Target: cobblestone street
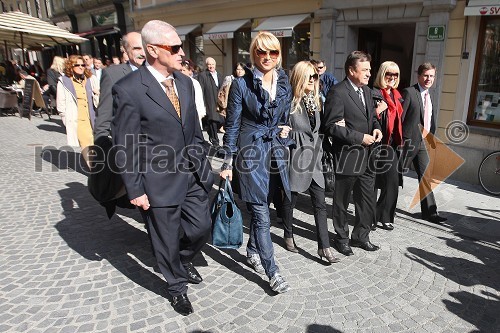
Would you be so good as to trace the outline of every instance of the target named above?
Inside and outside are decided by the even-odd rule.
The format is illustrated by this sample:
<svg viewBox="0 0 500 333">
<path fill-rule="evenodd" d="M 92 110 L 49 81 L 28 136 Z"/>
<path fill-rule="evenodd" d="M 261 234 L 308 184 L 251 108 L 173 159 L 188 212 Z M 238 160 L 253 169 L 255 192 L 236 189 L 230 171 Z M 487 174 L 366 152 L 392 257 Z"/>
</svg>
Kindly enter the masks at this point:
<svg viewBox="0 0 500 333">
<path fill-rule="evenodd" d="M 87 178 L 79 166 L 79 152 L 62 152 L 67 141 L 59 116 L 29 119 L 10 116 L 0 117 L 0 194 L 0 332 L 109 332 L 114 333 L 137 332 L 315 332 L 500 332 L 500 198 L 487 195 L 479 186 L 453 181 L 440 185 L 435 192 L 440 214 L 449 219 L 441 226 L 421 220 L 418 206 L 410 210 L 409 205 L 418 184 L 413 173 L 406 177 L 398 205 L 395 231 L 378 230 L 370 234 L 372 243 L 382 246 L 378 252 L 367 252 L 354 247 L 355 256 L 341 257 L 341 263 L 327 265 L 318 258 L 315 231 L 310 200 L 306 195 L 301 196 L 295 212 L 295 240 L 301 252 L 294 254 L 285 250 L 282 229 L 273 210 L 272 236 L 278 265 L 292 288 L 290 292 L 280 295 L 273 294 L 266 278 L 255 273 L 246 265 L 244 246 L 238 250 L 222 250 L 206 245 L 194 263 L 205 280 L 201 284 L 188 286 L 195 313 L 186 317 L 179 316 L 171 307 L 163 278 L 156 267 L 144 226 L 138 211 L 122 209 L 109 221 L 104 210 L 87 191 Z M 332 234 L 331 197 L 329 203 L 329 229 Z M 246 228 L 250 220 L 244 215 Z M 249 238 L 245 228 L 244 242 Z"/>
</svg>

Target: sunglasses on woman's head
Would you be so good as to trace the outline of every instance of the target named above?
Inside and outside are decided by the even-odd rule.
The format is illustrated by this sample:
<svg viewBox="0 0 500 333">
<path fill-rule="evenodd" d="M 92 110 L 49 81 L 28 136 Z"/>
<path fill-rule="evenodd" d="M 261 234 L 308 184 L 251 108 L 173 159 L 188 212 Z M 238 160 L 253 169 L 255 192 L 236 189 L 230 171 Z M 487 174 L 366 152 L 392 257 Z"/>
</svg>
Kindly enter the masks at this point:
<svg viewBox="0 0 500 333">
<path fill-rule="evenodd" d="M 280 51 L 278 50 L 273 50 L 267 51 L 260 49 L 256 49 L 256 54 L 257 54 L 259 58 L 265 58 L 269 53 L 270 58 L 275 59 L 279 57 L 280 53 Z"/>
<path fill-rule="evenodd" d="M 175 54 L 179 53 L 180 49 L 182 48 L 182 44 L 178 45 L 170 45 L 154 44 L 150 44 L 155 46 L 170 52 L 170 53 L 174 55 Z"/>
<path fill-rule="evenodd" d="M 85 67 L 85 64 L 73 64 L 73 67 Z"/>
</svg>

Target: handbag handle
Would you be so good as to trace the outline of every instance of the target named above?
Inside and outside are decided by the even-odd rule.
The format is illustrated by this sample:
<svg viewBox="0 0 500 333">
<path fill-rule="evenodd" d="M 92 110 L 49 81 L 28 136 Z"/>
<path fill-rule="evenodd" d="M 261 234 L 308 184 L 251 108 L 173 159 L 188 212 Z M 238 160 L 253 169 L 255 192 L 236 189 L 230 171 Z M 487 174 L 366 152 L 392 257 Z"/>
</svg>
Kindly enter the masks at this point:
<svg viewBox="0 0 500 333">
<path fill-rule="evenodd" d="M 225 183 L 224 191 L 225 189 L 225 191 L 228 195 L 232 203 L 233 201 L 234 203 L 234 197 L 232 189 L 229 178 L 229 176 L 226 176 Z M 220 186 L 219 187 L 220 189 Z"/>
</svg>

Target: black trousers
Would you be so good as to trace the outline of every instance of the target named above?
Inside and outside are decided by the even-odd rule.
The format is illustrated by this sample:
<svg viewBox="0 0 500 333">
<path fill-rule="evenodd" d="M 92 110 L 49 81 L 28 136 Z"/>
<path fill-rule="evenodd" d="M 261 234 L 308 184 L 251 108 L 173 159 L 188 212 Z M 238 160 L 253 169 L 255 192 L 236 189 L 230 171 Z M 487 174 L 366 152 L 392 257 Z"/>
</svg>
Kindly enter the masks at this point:
<svg viewBox="0 0 500 333">
<path fill-rule="evenodd" d="M 321 249 L 330 247 L 327 222 L 327 215 L 325 197 L 325 190 L 318 185 L 313 179 L 307 191 L 309 192 L 312 204 L 317 236 L 318 248 Z M 282 217 L 283 215 L 284 237 L 289 238 L 293 238 L 293 210 L 296 204 L 299 194 L 296 192 L 291 192 L 291 202 L 286 195 L 284 196 Z"/>
<path fill-rule="evenodd" d="M 219 145 L 218 130 L 220 126 L 220 123 L 216 121 L 212 120 L 208 120 L 208 124 L 207 133 L 209 137 L 209 141 L 214 145 Z"/>
<path fill-rule="evenodd" d="M 427 194 L 420 202 L 422 217 L 428 217 L 429 215 L 437 213 L 437 205 L 431 188 L 430 179 L 422 178 L 430 162 L 429 156 L 425 144 L 423 140 L 418 148 L 417 146 L 413 154 L 410 153 L 408 158 L 405 162 L 405 167 L 408 168 L 412 162 L 417 174 L 419 183 L 419 191 L 422 198 L 422 194 Z"/>
<path fill-rule="evenodd" d="M 168 290 L 172 297 L 187 293 L 187 276 L 183 264 L 189 263 L 205 244 L 209 235 L 211 224 L 209 210 L 208 195 L 200 183 L 196 179 L 193 174 L 189 177 L 188 192 L 184 201 L 181 205 L 162 207 L 150 207 L 148 230 L 159 268 L 168 283 Z"/>
<path fill-rule="evenodd" d="M 349 228 L 347 218 L 347 211 L 349 203 L 351 191 L 353 192 L 353 196 L 355 208 L 355 219 L 354 228 L 351 234 L 351 239 L 363 242 L 369 241 L 370 227 L 375 220 L 375 207 L 376 203 L 374 189 L 374 174 L 367 168 L 364 174 L 356 176 L 336 175 L 335 188 L 333 198 L 333 223 L 335 231 L 335 241 L 346 244 L 349 240 Z"/>
<path fill-rule="evenodd" d="M 394 220 L 398 197 L 400 179 L 399 164 L 399 156 L 396 149 L 390 146 L 382 146 L 382 152 L 383 160 L 377 162 L 376 185 L 381 191 L 376 206 L 376 220 L 385 223 L 394 223 Z M 375 197 L 376 195 L 377 189 L 375 189 Z"/>
</svg>

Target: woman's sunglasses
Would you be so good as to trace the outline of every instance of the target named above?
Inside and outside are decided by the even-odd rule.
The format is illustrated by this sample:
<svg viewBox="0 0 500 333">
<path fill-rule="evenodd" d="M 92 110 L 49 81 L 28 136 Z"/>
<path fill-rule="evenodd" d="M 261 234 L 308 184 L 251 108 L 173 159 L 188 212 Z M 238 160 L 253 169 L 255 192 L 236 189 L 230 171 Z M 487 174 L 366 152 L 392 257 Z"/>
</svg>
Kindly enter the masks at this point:
<svg viewBox="0 0 500 333">
<path fill-rule="evenodd" d="M 85 67 L 85 64 L 73 64 L 73 67 Z"/>
<path fill-rule="evenodd" d="M 399 77 L 399 73 L 386 72 L 385 75 L 387 77 L 393 77 L 397 78 Z"/>
<path fill-rule="evenodd" d="M 260 49 L 256 49 L 256 53 L 259 58 L 265 58 L 268 54 L 271 59 L 276 59 L 279 57 L 280 53 L 280 51 L 278 50 L 273 50 L 267 51 Z"/>
<path fill-rule="evenodd" d="M 319 75 L 316 73 L 317 74 L 309 75 L 309 82 L 312 78 L 315 82 L 316 81 L 319 79 Z"/>
<path fill-rule="evenodd" d="M 170 53 L 174 55 L 175 54 L 179 53 L 180 49 L 182 48 L 182 44 L 178 45 L 170 45 L 154 44 L 150 44 L 163 49 L 170 52 Z"/>
</svg>

